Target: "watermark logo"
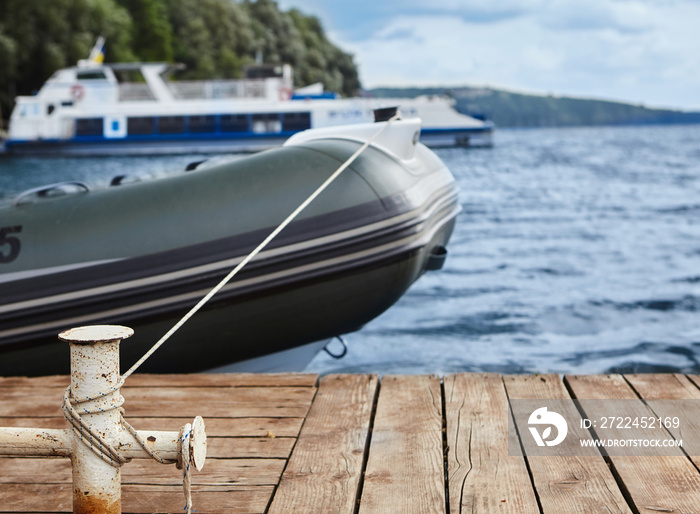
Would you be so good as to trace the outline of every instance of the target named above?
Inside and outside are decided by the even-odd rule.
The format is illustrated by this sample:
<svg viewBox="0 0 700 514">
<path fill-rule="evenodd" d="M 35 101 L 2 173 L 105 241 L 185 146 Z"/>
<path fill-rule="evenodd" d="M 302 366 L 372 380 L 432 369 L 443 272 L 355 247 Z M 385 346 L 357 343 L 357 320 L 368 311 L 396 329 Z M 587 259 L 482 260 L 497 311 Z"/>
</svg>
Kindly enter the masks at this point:
<svg viewBox="0 0 700 514">
<path fill-rule="evenodd" d="M 561 443 L 566 437 L 568 430 L 568 425 L 564 417 L 553 411 L 548 411 L 546 407 L 541 407 L 532 412 L 528 420 L 529 429 L 538 446 L 555 446 Z M 541 434 L 537 427 L 531 425 L 548 425 Z M 552 426 L 556 428 L 557 431 L 555 439 L 549 440 L 552 435 Z"/>
</svg>

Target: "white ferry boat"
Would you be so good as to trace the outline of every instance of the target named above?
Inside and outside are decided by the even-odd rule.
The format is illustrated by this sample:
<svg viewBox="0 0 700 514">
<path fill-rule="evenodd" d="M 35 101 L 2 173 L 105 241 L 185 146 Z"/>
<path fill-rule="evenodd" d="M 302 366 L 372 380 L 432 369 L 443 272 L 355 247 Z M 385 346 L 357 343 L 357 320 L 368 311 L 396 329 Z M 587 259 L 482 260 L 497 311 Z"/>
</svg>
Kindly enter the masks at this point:
<svg viewBox="0 0 700 514">
<path fill-rule="evenodd" d="M 11 116 L 6 151 L 15 154 L 59 154 L 90 155 L 256 151 L 279 144 L 295 133 L 307 129 L 373 121 L 373 113 L 376 108 L 398 106 L 404 118 L 419 117 L 422 121 L 421 142 L 431 146 L 491 146 L 493 123 L 456 112 L 452 99 L 441 97 L 422 97 L 408 99 L 339 98 L 337 94 L 324 91 L 321 83 L 297 89 L 293 89 L 292 68 L 288 65 L 264 65 L 248 67 L 245 79 L 234 80 L 180 81 L 167 79 L 177 67 L 166 63 L 121 63 L 103 64 L 92 59 L 79 62 L 77 66 L 56 71 L 35 96 L 18 96 Z"/>
</svg>

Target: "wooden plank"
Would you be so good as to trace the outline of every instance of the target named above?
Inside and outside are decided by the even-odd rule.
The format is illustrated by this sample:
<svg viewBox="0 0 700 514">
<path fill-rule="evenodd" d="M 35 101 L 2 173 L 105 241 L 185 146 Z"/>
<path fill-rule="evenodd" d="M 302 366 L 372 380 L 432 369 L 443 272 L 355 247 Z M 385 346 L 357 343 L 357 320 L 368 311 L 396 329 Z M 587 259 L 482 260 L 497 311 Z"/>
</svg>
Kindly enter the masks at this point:
<svg viewBox="0 0 700 514">
<path fill-rule="evenodd" d="M 126 382 L 126 386 L 156 387 L 177 385 L 179 387 L 217 387 L 226 386 L 230 387 L 239 386 L 260 387 L 258 386 L 272 387 L 283 386 L 314 387 L 319 379 L 317 374 L 295 373 L 265 374 L 243 373 L 227 374 L 223 373 L 179 374 L 137 374 L 129 376 Z M 70 377 L 66 375 L 55 375 L 57 376 L 33 377 L 0 377 L 0 387 L 23 387 L 29 385 L 47 388 L 66 388 L 70 382 Z"/>
<path fill-rule="evenodd" d="M 442 398 L 439 378 L 431 376 L 385 376 L 381 383 L 359 513 L 444 513 L 446 509 L 442 436 Z"/>
<path fill-rule="evenodd" d="M 11 388 L 24 387 L 60 388 L 65 389 L 70 383 L 70 375 L 55 375 L 53 376 L 31 377 L 18 376 L 0 377 L 0 387 L 7 387 Z"/>
<path fill-rule="evenodd" d="M 201 486 L 193 489 L 192 496 L 195 511 L 202 514 L 213 513 L 221 514 L 228 513 L 241 513 L 252 514 L 264 512 L 274 487 L 270 486 Z M 0 513 L 15 513 L 72 512 L 72 487 L 67 484 L 51 484 L 47 485 L 29 484 L 3 484 Z M 184 498 L 181 486 L 157 486 L 125 485 L 122 489 L 122 511 L 126 513 L 183 512 Z"/>
<path fill-rule="evenodd" d="M 249 459 L 213 459 L 207 460 L 202 472 L 192 472 L 192 482 L 195 486 L 202 485 L 238 485 L 253 486 L 270 485 L 274 486 L 278 484 L 286 463 L 286 459 L 258 458 Z M 122 483 L 127 484 L 163 484 L 180 485 L 182 481 L 182 473 L 173 466 L 166 466 L 152 460 L 134 460 L 122 468 Z"/>
<path fill-rule="evenodd" d="M 275 490 L 273 486 L 261 486 L 257 487 L 245 486 L 219 487 L 212 486 L 208 488 L 201 486 L 192 490 L 193 510 L 200 514 L 250 514 L 264 513 L 270 498 Z M 183 508 L 185 504 L 184 496 L 181 484 L 179 487 L 145 486 L 124 486 L 122 492 L 122 508 L 124 513 L 140 513 L 147 514 L 157 512 L 168 512 L 177 513 L 184 512 Z"/>
<path fill-rule="evenodd" d="M 315 387 L 318 380 L 318 374 L 300 373 L 200 373 L 196 374 L 172 374 L 168 375 L 156 374 L 134 374 L 127 378 L 125 386 L 148 387 L 172 386 L 175 384 L 179 387 L 309 387 Z"/>
<path fill-rule="evenodd" d="M 697 512 L 700 504 L 700 475 L 689 459 L 683 456 L 627 456 L 625 457 L 609 457 L 614 469 L 623 482 L 629 496 L 640 512 L 659 512 L 692 513 Z M 565 380 L 577 398 L 586 399 L 637 399 L 637 395 L 620 375 L 591 376 L 566 376 Z M 594 417 L 598 414 L 586 412 L 590 416 Z"/>
<path fill-rule="evenodd" d="M 508 402 L 501 377 L 496 374 L 463 374 L 447 376 L 444 381 L 446 429 L 447 439 L 448 483 L 450 512 L 454 514 L 463 512 L 536 513 L 540 512 L 524 458 L 508 455 Z"/>
<path fill-rule="evenodd" d="M 207 459 L 257 458 L 288 458 L 296 440 L 295 438 L 213 438 L 207 441 Z"/>
<path fill-rule="evenodd" d="M 55 512 L 72 512 L 72 484 L 3 484 L 0 490 L 0 513 L 32 513 Z"/>
<path fill-rule="evenodd" d="M 594 381 L 587 377 L 582 377 L 579 381 L 579 389 L 594 394 L 602 394 L 598 390 L 602 384 L 608 385 L 614 383 L 608 394 L 609 400 L 623 400 L 616 402 L 614 406 L 606 407 L 605 402 L 598 402 L 594 405 L 582 402 L 582 407 L 595 424 L 602 417 L 610 418 L 614 416 L 619 421 L 614 425 L 622 425 L 627 418 L 630 422 L 622 429 L 611 427 L 604 427 L 607 423 L 601 421 L 594 429 L 597 435 L 602 439 L 624 437 L 631 440 L 644 439 L 669 439 L 670 435 L 667 430 L 658 423 L 644 427 L 638 423 L 632 423 L 633 418 L 654 418 L 654 412 L 639 399 L 636 393 L 620 374 L 611 376 L 597 377 Z M 663 451 L 679 456 L 683 455 L 682 451 L 676 448 L 670 448 Z M 634 453 L 652 452 L 654 449 L 645 450 L 641 448 Z M 608 451 L 612 456 L 616 454 L 613 449 Z"/>
<path fill-rule="evenodd" d="M 631 513 L 623 495 L 602 456 L 567 456 L 561 455 L 550 457 L 530 457 L 528 462 L 543 511 L 547 513 L 587 513 L 594 512 L 617 513 Z M 561 379 L 556 375 L 511 375 L 503 377 L 509 399 L 528 399 L 547 400 L 570 399 L 570 397 Z M 574 426 L 568 428 L 574 435 L 579 428 Z"/>
<path fill-rule="evenodd" d="M 0 485 L 0 504 L 4 503 L 5 484 L 71 484 L 71 461 L 67 458 L 12 458 L 2 457 L 0 460 Z"/>
<path fill-rule="evenodd" d="M 700 388 L 700 375 L 687 375 L 687 377 L 695 386 Z"/>
<path fill-rule="evenodd" d="M 354 512 L 368 437 L 372 411 L 378 383 L 377 377 L 373 375 L 331 375 L 321 379 L 316 396 L 269 510 L 270 514 L 294 512 L 321 512 L 350 513 Z"/>
<path fill-rule="evenodd" d="M 192 482 L 195 486 L 220 484 L 233 485 L 277 485 L 286 463 L 284 459 L 257 458 L 259 459 L 208 459 L 203 470 L 192 474 Z M 71 484 L 71 464 L 69 459 L 59 458 L 0 458 L 0 484 Z M 150 459 L 137 459 L 123 466 L 121 472 L 123 484 L 180 485 L 182 481 L 182 472 L 173 465 L 164 465 Z M 3 494 L 0 486 L 0 502 Z"/>
<path fill-rule="evenodd" d="M 308 387 L 220 387 L 215 388 L 195 387 L 181 389 L 176 387 L 136 387 L 126 386 L 122 393 L 125 398 L 126 417 L 193 417 L 199 415 L 203 417 L 305 417 L 316 389 Z M 0 417 L 57 417 L 61 415 L 60 410 L 63 391 L 58 389 L 48 391 L 38 387 L 25 387 L 21 388 L 7 388 L 0 400 Z"/>
<path fill-rule="evenodd" d="M 304 418 L 205 418 L 207 437 L 268 437 L 268 435 L 278 437 L 297 437 L 301 428 Z M 151 418 L 127 417 L 127 421 L 138 430 L 151 430 L 176 431 L 185 424 L 192 422 L 192 418 Z M 0 427 L 22 427 L 62 429 L 68 427 L 66 420 L 62 417 L 28 418 L 0 417 Z"/>
<path fill-rule="evenodd" d="M 628 374 L 623 376 L 627 381 L 642 398 L 651 400 L 668 399 L 674 400 L 695 399 L 700 399 L 700 391 L 691 378 L 681 374 Z"/>
<path fill-rule="evenodd" d="M 624 377 L 639 395 L 646 400 L 649 406 L 658 418 L 672 420 L 677 417 L 679 421 L 678 427 L 673 427 L 673 422 L 664 425 L 676 440 L 682 440 L 685 453 L 689 455 L 696 467 L 700 468 L 700 400 L 700 389 L 687 377 L 681 374 L 631 374 Z"/>
</svg>

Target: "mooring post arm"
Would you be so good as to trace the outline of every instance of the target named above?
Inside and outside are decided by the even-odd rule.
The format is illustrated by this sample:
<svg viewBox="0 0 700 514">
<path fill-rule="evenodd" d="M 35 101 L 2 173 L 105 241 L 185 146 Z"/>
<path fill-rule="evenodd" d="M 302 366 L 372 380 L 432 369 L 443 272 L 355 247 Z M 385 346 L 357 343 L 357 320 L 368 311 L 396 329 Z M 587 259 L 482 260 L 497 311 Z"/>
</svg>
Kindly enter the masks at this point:
<svg viewBox="0 0 700 514">
<path fill-rule="evenodd" d="M 48 456 L 71 457 L 74 448 L 75 440 L 72 429 L 5 428 L 0 426 L 0 456 Z M 139 430 L 140 435 L 146 439 L 152 450 L 161 457 L 168 460 L 177 460 L 180 455 L 179 431 L 149 431 Z M 151 458 L 131 434 L 125 430 L 121 430 L 119 441 L 116 447 L 126 459 L 144 459 Z M 193 432 L 193 446 L 200 446 L 205 442 L 200 439 L 196 439 L 197 432 Z"/>
</svg>

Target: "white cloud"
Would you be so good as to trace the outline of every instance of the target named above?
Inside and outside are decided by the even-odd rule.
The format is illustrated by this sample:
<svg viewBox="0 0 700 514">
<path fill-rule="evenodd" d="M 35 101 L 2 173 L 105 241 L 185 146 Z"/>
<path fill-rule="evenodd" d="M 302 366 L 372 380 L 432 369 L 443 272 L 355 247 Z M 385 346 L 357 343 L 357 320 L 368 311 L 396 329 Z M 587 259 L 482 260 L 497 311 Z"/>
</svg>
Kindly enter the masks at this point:
<svg viewBox="0 0 700 514">
<path fill-rule="evenodd" d="M 626 1 L 622 3 L 615 3 L 608 0 L 589 0 L 585 3 L 573 2 L 566 0 L 552 0 L 545 10 L 541 12 L 539 18 L 545 28 L 564 31 L 577 30 L 612 30 L 622 32 L 639 32 L 649 30 L 653 28 L 650 9 L 642 1 Z"/>
<path fill-rule="evenodd" d="M 484 85 L 536 92 L 599 97 L 652 105 L 700 109 L 700 40 L 697 36 L 697 22 L 700 18 L 700 2 L 688 0 L 544 0 L 434 0 L 429 3 L 417 0 L 378 3 L 362 0 L 331 7 L 324 3 L 323 11 L 316 12 L 311 9 L 319 0 L 286 0 L 280 3 L 309 6 L 306 10 L 321 17 L 330 30 L 331 37 L 342 47 L 355 54 L 364 86 L 369 88 L 384 85 L 402 86 L 419 85 Z"/>
</svg>

